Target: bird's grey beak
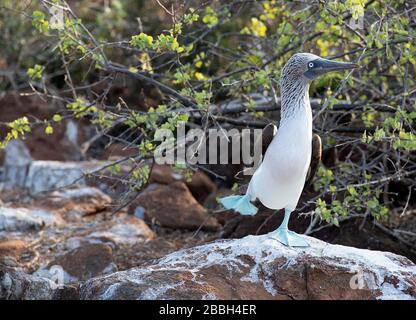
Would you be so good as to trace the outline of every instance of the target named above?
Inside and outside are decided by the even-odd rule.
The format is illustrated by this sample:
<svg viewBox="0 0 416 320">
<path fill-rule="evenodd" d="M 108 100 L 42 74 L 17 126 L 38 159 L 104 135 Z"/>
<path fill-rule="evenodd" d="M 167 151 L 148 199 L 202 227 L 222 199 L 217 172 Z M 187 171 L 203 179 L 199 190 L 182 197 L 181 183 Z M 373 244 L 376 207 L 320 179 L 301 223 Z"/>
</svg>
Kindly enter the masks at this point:
<svg viewBox="0 0 416 320">
<path fill-rule="evenodd" d="M 305 76 L 311 80 L 312 80 L 321 75 L 329 72 L 333 71 L 358 68 L 359 66 L 358 64 L 346 62 L 339 62 L 326 59 L 322 58 L 320 58 L 311 62 L 314 66 L 308 70 L 305 74 Z"/>
<path fill-rule="evenodd" d="M 316 60 L 316 62 L 314 63 L 317 68 L 321 68 L 324 72 L 328 72 L 338 70 L 349 69 L 358 68 L 359 66 L 358 64 L 346 62 L 339 62 L 321 58 L 321 59 Z"/>
</svg>

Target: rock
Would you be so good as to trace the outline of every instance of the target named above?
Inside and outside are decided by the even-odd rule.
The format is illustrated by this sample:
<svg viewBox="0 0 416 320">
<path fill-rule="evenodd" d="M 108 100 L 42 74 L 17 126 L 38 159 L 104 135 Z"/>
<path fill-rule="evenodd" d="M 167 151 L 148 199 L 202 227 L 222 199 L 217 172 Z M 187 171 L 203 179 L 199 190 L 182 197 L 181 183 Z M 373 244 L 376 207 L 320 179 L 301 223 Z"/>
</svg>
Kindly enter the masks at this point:
<svg viewBox="0 0 416 320">
<path fill-rule="evenodd" d="M 201 227 L 205 230 L 212 231 L 218 230 L 219 225 L 215 218 L 209 216 L 207 212 L 195 199 L 190 192 L 187 186 L 182 182 L 178 181 L 168 185 L 157 185 L 153 184 L 143 191 L 130 206 L 130 212 L 134 212 L 137 207 L 144 208 L 145 221 L 149 223 L 155 223 L 164 227 L 194 230 Z"/>
<path fill-rule="evenodd" d="M 126 146 L 126 145 L 122 143 L 115 142 L 111 144 L 106 148 L 105 148 L 99 158 L 103 160 L 111 160 L 109 161 L 116 160 L 122 158 L 129 157 L 133 157 L 137 155 L 138 151 L 138 150 L 137 146 Z"/>
<path fill-rule="evenodd" d="M 45 135 L 44 129 L 40 126 L 33 129 L 29 136 L 28 134 L 25 142 L 30 151 L 31 156 L 36 160 L 69 161 L 82 161 L 84 158 L 79 146 L 95 134 L 93 127 L 89 124 L 87 120 L 78 120 L 76 121 L 69 119 L 52 125 L 54 131 L 52 135 Z"/>
<path fill-rule="evenodd" d="M 223 213 L 219 213 L 220 217 L 216 218 L 221 222 L 223 222 L 224 226 L 222 230 L 222 238 L 241 238 L 247 235 L 260 235 L 276 230 L 281 223 L 283 219 L 284 214 L 280 212 L 276 213 L 274 210 L 259 208 L 259 212 L 254 216 L 243 216 L 231 211 Z M 289 228 L 296 232 L 302 233 L 307 228 L 299 228 L 299 224 L 300 218 L 294 214 L 295 218 L 291 219 Z"/>
<path fill-rule="evenodd" d="M 142 219 L 144 219 L 144 215 L 145 209 L 142 207 L 138 206 L 137 208 L 136 206 L 133 213 L 135 217 Z"/>
<path fill-rule="evenodd" d="M 93 198 L 93 201 L 97 201 L 94 199 L 101 199 L 107 204 L 111 203 L 111 198 L 98 189 L 93 187 L 79 187 L 77 188 L 70 188 L 52 192 L 49 196 L 63 199 L 79 201 L 83 201 L 87 199 L 90 200 Z"/>
<path fill-rule="evenodd" d="M 156 236 L 151 229 L 140 219 L 133 216 L 127 216 L 120 219 L 114 220 L 108 223 L 101 226 L 96 226 L 97 231 L 95 231 L 87 236 L 87 238 L 98 239 L 105 241 L 109 241 L 116 245 L 116 246 L 131 245 L 139 242 L 143 242 L 154 238 Z"/>
<path fill-rule="evenodd" d="M 416 263 L 416 253 L 414 250 L 410 250 L 404 243 L 391 236 L 383 230 L 375 226 L 373 221 L 369 219 L 363 224 L 362 219 L 352 219 L 342 223 L 341 228 L 335 227 L 327 228 L 314 233 L 314 236 L 319 237 L 321 240 L 336 244 L 339 244 L 374 250 L 388 251 L 409 258 L 412 262 Z"/>
<path fill-rule="evenodd" d="M 4 241 L 0 241 L 0 256 L 11 255 L 20 255 L 22 251 L 26 250 L 27 245 L 24 241 L 18 240 L 8 240 Z"/>
<path fill-rule="evenodd" d="M 6 203 L 26 202 L 30 197 L 26 189 L 19 187 L 14 186 L 9 184 L 9 183 L 0 182 L 0 198 L 2 202 L 2 206 L 8 204 Z"/>
<path fill-rule="evenodd" d="M 100 161 L 78 161 L 82 158 L 76 141 L 83 141 L 90 133 L 80 134 L 84 137 L 81 140 L 77 138 L 80 135 L 77 123 L 69 120 L 59 125 L 59 130 L 55 131 L 54 135 L 46 136 L 42 127 L 40 134 L 35 128 L 25 141 L 19 140 L 14 140 L 9 142 L 5 150 L 4 154 L 0 154 L 1 160 L 4 164 L 3 181 L 13 186 L 24 187 L 29 189 L 33 194 L 72 184 L 75 180 L 85 184 L 84 174 L 94 170 L 102 166 L 106 162 Z M 91 131 L 89 127 L 85 127 L 82 131 Z"/>
<path fill-rule="evenodd" d="M 97 188 L 85 186 L 80 186 L 78 187 L 73 187 L 55 191 L 48 194 L 41 198 L 38 198 L 32 205 L 32 206 L 45 208 L 63 213 L 63 214 L 67 220 L 76 220 L 86 215 L 94 214 L 103 211 L 111 204 L 112 200 L 110 197 Z"/>
<path fill-rule="evenodd" d="M 14 208 L 0 207 L 0 231 L 19 231 L 34 230 L 38 230 L 42 228 L 46 225 L 54 225 L 60 223 L 60 219 L 50 212 L 40 209 Z"/>
<path fill-rule="evenodd" d="M 200 171 L 194 172 L 190 181 L 186 181 L 187 186 L 193 195 L 199 203 L 203 204 L 209 195 L 213 194 L 216 190 L 216 186 L 212 180 L 204 173 Z"/>
<path fill-rule="evenodd" d="M 34 160 L 31 156 L 30 152 L 23 140 L 11 140 L 7 145 L 5 149 L 5 154 L 4 165 L 5 167 L 14 166 L 27 166 L 30 162 Z"/>
<path fill-rule="evenodd" d="M 82 175 L 87 170 L 82 170 L 79 164 L 69 162 L 43 161 L 31 161 L 26 165 L 6 165 L 5 168 L 4 180 L 7 186 L 28 188 L 31 194 L 35 194 L 46 191 L 50 191 L 55 188 L 63 187 L 71 184 L 79 180 L 82 184 Z"/>
<path fill-rule="evenodd" d="M 20 261 L 23 255 L 27 256 L 32 254 L 28 248 L 28 244 L 24 241 L 15 239 L 13 240 L 8 240 L 0 241 L 0 265 L 3 265 L 11 267 L 19 267 L 19 259 Z"/>
<path fill-rule="evenodd" d="M 174 172 L 171 166 L 165 165 L 161 165 L 155 164 L 152 169 L 152 170 L 151 174 L 149 178 L 149 183 L 154 183 L 167 185 L 183 179 L 182 175 L 179 174 Z"/>
<path fill-rule="evenodd" d="M 56 276 L 58 272 L 54 272 L 53 268 L 61 272 L 63 283 L 68 283 L 87 280 L 99 275 L 111 273 L 118 271 L 114 261 L 111 247 L 105 244 L 86 244 L 67 253 L 57 258 L 49 263 L 48 267 L 43 267 L 36 271 L 34 275 L 46 278 L 51 278 Z"/>
<path fill-rule="evenodd" d="M 112 220 L 107 220 L 101 221 L 101 218 L 89 223 L 89 227 L 79 232 L 73 233 L 73 236 L 66 238 L 66 242 L 62 243 L 63 247 L 58 246 L 60 250 L 72 250 L 87 244 L 105 244 L 109 245 L 114 249 L 119 249 L 124 246 L 130 246 L 136 244 L 143 243 L 153 239 L 156 237 L 155 233 L 150 229 L 144 221 L 133 216 L 124 214 L 113 215 Z"/>
<path fill-rule="evenodd" d="M 74 250 L 86 245 L 95 244 L 100 244 L 104 243 L 103 241 L 96 239 L 85 237 L 74 236 L 67 239 L 65 243 L 64 243 L 62 247 L 59 247 L 59 251 L 61 251 L 70 250 L 68 251 Z"/>
<path fill-rule="evenodd" d="M 225 210 L 222 206 L 218 201 L 219 198 L 225 197 L 234 194 L 230 189 L 220 188 L 217 191 L 208 196 L 204 203 L 204 207 L 208 210 L 212 211 L 213 215 L 222 226 L 229 222 L 228 221 L 233 219 L 238 216 L 243 217 L 248 217 L 246 216 L 242 216 L 234 211 L 232 210 Z M 254 216 L 255 218 L 258 214 Z"/>
<path fill-rule="evenodd" d="M 97 161 L 73 162 L 45 161 L 33 161 L 29 166 L 28 172 L 25 181 L 25 187 L 29 189 L 32 194 L 36 194 L 58 188 L 68 186 L 74 183 L 85 184 L 85 175 L 102 167 L 105 163 Z"/>
<path fill-rule="evenodd" d="M 53 129 L 53 134 L 45 135 L 44 126 L 32 126 L 30 134 L 26 135 L 25 140 L 21 142 L 26 146 L 32 159 L 37 160 L 74 161 L 82 160 L 84 156 L 79 147 L 83 142 L 89 140 L 96 132 L 93 125 L 86 119 L 78 119 L 75 121 L 72 119 L 64 119 L 58 123 L 52 123 Z M 34 119 L 51 119 L 57 110 L 54 103 L 44 101 L 36 95 L 28 96 L 20 96 L 18 92 L 5 93 L 0 99 L 0 104 L 2 107 L 2 111 L 0 115 L 0 122 L 8 122 L 24 116 Z M 5 136 L 9 129 L 6 125 L 0 128 L 0 140 Z M 3 164 L 4 153 L 0 149 L 0 164 Z M 8 152 L 6 151 L 6 157 Z"/>
<path fill-rule="evenodd" d="M 263 234 L 263 236 L 248 236 L 242 239 L 218 241 L 172 253 L 157 261 L 104 277 L 94 278 L 81 285 L 80 292 L 81 299 L 365 299 L 416 299 L 416 266 L 407 258 L 386 252 L 368 250 L 329 244 L 307 236 L 311 246 L 307 248 L 289 248 Z"/>
<path fill-rule="evenodd" d="M 18 150 L 12 154 L 20 152 L 20 156 L 9 157 L 10 153 L 6 153 L 6 161 L 4 177 L 6 183 L 10 186 L 15 186 L 27 188 L 32 195 L 47 191 L 52 191 L 53 189 L 60 188 L 76 183 L 83 185 L 87 184 L 85 177 L 88 173 L 97 170 L 106 164 L 101 161 L 81 161 L 77 162 L 45 161 L 41 160 L 31 161 L 25 161 L 20 159 L 26 159 L 26 151 L 22 151 L 26 148 L 21 141 L 16 141 L 10 145 L 12 149 Z"/>
<path fill-rule="evenodd" d="M 53 295 L 53 291 L 51 287 L 51 282 L 47 279 L 36 277 L 32 277 L 22 272 L 12 271 L 4 271 L 0 270 L 0 299 L 14 300 L 19 299 L 23 299 L 34 300 L 38 299 L 41 300 L 52 299 Z"/>
<path fill-rule="evenodd" d="M 77 286 L 62 285 L 48 279 L 27 274 L 23 272 L 17 271 L 10 269 L 0 270 L 0 300 L 41 300 L 64 299 L 77 299 L 79 295 Z"/>
<path fill-rule="evenodd" d="M 216 186 L 212 180 L 204 173 L 200 171 L 193 172 L 191 179 L 189 181 L 182 175 L 174 172 L 171 166 L 165 165 L 159 165 L 155 164 L 153 167 L 152 172 L 149 179 L 149 183 L 155 183 L 168 185 L 177 181 L 183 181 L 188 187 L 192 194 L 199 203 L 203 204 L 207 197 L 211 194 L 216 191 Z"/>
<path fill-rule="evenodd" d="M 24 186 L 27 173 L 30 162 L 33 160 L 30 154 L 30 152 L 25 143 L 21 140 L 11 140 L 5 149 L 4 170 L 4 176 L 3 180 L 8 182 L 12 182 L 16 186 Z"/>
</svg>

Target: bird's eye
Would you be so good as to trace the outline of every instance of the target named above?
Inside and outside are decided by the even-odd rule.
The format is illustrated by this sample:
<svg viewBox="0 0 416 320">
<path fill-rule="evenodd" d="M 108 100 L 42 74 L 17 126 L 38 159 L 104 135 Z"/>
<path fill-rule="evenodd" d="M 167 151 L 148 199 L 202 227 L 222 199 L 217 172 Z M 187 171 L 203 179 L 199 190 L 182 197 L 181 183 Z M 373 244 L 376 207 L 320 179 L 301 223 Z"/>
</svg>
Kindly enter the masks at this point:
<svg viewBox="0 0 416 320">
<path fill-rule="evenodd" d="M 315 65 L 311 62 L 308 64 L 309 68 L 313 68 L 314 66 Z"/>
</svg>

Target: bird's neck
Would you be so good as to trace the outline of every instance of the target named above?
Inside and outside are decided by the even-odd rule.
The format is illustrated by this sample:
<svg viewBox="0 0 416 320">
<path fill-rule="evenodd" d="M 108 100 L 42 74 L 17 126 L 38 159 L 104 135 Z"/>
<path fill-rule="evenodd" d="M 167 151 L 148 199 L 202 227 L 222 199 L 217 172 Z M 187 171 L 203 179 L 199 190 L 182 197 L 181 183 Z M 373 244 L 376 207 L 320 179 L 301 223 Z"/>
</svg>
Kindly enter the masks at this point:
<svg viewBox="0 0 416 320">
<path fill-rule="evenodd" d="M 303 80 L 289 82 L 281 82 L 281 114 L 280 127 L 284 126 L 291 122 L 291 120 L 298 119 L 296 120 L 305 119 L 305 126 L 310 128 L 312 124 L 311 109 L 309 98 L 309 83 Z"/>
</svg>

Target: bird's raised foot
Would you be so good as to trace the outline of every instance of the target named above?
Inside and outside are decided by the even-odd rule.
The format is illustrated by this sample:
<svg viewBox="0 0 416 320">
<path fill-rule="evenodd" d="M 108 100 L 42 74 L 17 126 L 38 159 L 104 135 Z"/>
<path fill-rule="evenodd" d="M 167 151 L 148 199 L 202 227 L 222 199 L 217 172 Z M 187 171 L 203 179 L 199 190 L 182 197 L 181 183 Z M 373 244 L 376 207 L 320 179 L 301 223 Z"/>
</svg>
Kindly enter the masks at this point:
<svg viewBox="0 0 416 320">
<path fill-rule="evenodd" d="M 279 228 L 275 231 L 274 231 L 269 234 L 269 238 L 276 240 L 285 245 L 291 247 L 308 247 L 310 246 L 308 242 L 300 235 L 294 232 L 289 230 L 286 228 Z"/>
</svg>

